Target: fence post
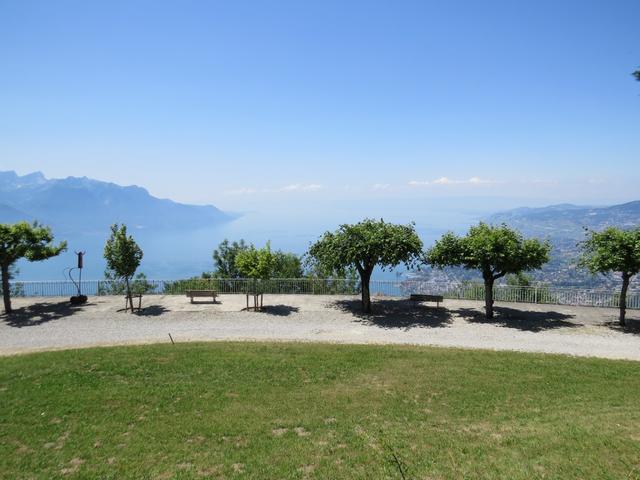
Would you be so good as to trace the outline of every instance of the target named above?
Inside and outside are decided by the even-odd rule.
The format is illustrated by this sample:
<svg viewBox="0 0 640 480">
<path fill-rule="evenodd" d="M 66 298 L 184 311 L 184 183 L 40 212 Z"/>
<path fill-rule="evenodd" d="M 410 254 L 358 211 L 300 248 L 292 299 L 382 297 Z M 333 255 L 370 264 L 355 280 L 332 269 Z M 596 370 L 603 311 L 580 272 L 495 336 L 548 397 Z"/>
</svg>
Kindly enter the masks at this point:
<svg viewBox="0 0 640 480">
<path fill-rule="evenodd" d="M 538 302 L 538 288 L 536 285 L 534 288 L 534 303 L 537 304 Z"/>
</svg>

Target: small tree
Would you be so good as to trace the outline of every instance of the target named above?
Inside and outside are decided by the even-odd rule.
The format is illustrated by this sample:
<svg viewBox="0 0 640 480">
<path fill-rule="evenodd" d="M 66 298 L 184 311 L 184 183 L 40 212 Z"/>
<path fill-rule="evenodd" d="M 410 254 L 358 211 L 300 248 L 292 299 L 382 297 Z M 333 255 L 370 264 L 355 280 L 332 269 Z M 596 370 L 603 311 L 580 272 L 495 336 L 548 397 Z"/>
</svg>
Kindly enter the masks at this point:
<svg viewBox="0 0 640 480">
<path fill-rule="evenodd" d="M 505 226 L 492 226 L 481 222 L 479 225 L 471 227 L 467 235 L 463 237 L 459 237 L 450 232 L 446 234 L 427 252 L 426 257 L 427 262 L 435 267 L 442 268 L 449 266 L 462 266 L 467 269 L 479 270 L 483 277 L 485 293 L 485 309 L 487 318 L 493 318 L 493 287 L 496 280 L 508 274 L 515 274 L 539 268 L 549 260 L 550 245 L 546 242 L 541 242 L 536 239 L 524 239 L 520 233 Z"/>
<path fill-rule="evenodd" d="M 111 278 L 124 281 L 125 283 L 127 298 L 133 313 L 133 305 L 132 292 L 130 282 L 140 264 L 143 255 L 144 254 L 131 235 L 127 235 L 126 225 L 119 226 L 115 224 L 111 226 L 111 234 L 105 245 L 104 254 L 107 264 L 108 271 L 111 272 Z"/>
<path fill-rule="evenodd" d="M 364 313 L 371 313 L 370 286 L 370 281 L 373 270 L 377 265 L 383 269 L 396 267 L 403 262 L 410 269 L 419 258 L 422 250 L 422 243 L 415 231 L 413 224 L 405 225 L 397 225 L 369 219 L 366 219 L 356 224 L 343 224 L 334 232 L 327 232 L 309 248 L 308 255 L 314 259 L 328 271 L 338 271 L 346 268 L 353 267 L 358 271 L 361 281 L 362 307 Z"/>
<path fill-rule="evenodd" d="M 637 81 L 640 81 L 640 70 L 636 70 L 632 75 L 635 77 Z"/>
<path fill-rule="evenodd" d="M 272 276 L 275 265 L 275 257 L 271 250 L 269 241 L 266 246 L 258 250 L 252 245 L 248 248 L 239 252 L 235 258 L 235 267 L 243 278 L 249 278 L 254 280 L 254 287 L 256 287 L 256 281 L 268 280 Z"/>
<path fill-rule="evenodd" d="M 594 274 L 600 273 L 605 275 L 614 272 L 619 272 L 622 277 L 622 284 L 619 305 L 619 321 L 621 326 L 625 325 L 627 291 L 631 278 L 640 271 L 640 227 L 632 230 L 624 230 L 611 227 L 599 232 L 587 231 L 588 239 L 581 243 L 582 255 L 579 264 Z"/>
<path fill-rule="evenodd" d="M 50 228 L 36 223 L 20 222 L 15 224 L 0 224 L 0 266 L 2 281 L 2 290 L 5 312 L 8 314 L 12 312 L 11 303 L 11 290 L 10 285 L 11 269 L 19 259 L 24 258 L 29 261 L 41 261 L 56 256 L 66 249 L 66 242 L 62 242 L 58 245 L 53 244 L 53 235 Z"/>
<path fill-rule="evenodd" d="M 228 278 L 232 279 L 239 278 L 242 276 L 236 267 L 235 260 L 238 253 L 248 250 L 251 247 L 242 239 L 238 242 L 235 241 L 231 243 L 225 238 L 213 252 L 214 268 L 214 276 L 217 278 Z"/>
</svg>

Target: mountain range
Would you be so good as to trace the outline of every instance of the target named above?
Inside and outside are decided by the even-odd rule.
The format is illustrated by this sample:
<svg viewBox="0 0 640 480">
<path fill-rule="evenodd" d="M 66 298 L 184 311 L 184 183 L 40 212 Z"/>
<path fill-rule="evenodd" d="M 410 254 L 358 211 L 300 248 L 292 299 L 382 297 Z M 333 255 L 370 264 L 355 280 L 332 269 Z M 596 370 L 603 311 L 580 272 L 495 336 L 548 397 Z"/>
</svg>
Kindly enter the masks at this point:
<svg viewBox="0 0 640 480">
<path fill-rule="evenodd" d="M 528 236 L 547 237 L 551 240 L 583 240 L 585 236 L 585 228 L 592 230 L 601 230 L 607 227 L 612 226 L 623 228 L 630 228 L 640 226 L 640 201 L 634 201 L 623 204 L 610 206 L 580 206 L 569 204 L 562 204 L 539 208 L 524 207 L 494 214 L 488 218 L 489 222 L 494 224 L 505 223 Z"/>
<path fill-rule="evenodd" d="M 537 279 L 559 286 L 574 286 L 611 288 L 619 284 L 619 280 L 614 276 L 592 275 L 577 266 L 577 261 L 581 253 L 579 244 L 586 239 L 586 230 L 599 231 L 608 227 L 631 228 L 640 226 L 640 200 L 611 206 L 581 206 L 569 204 L 562 204 L 539 208 L 519 208 L 494 214 L 486 220 L 494 225 L 504 223 L 518 230 L 526 236 L 549 240 L 552 245 L 551 260 L 545 267 L 532 275 Z M 637 279 L 633 282 L 637 285 Z"/>
<path fill-rule="evenodd" d="M 58 233 L 93 232 L 105 232 L 112 223 L 126 223 L 130 228 L 141 229 L 182 229 L 207 227 L 216 225 L 233 219 L 233 215 L 226 213 L 211 205 L 202 206 L 177 203 L 171 200 L 156 198 L 143 188 L 136 186 L 122 186 L 85 177 L 69 177 L 61 179 L 47 179 L 40 171 L 21 176 L 12 171 L 1 171 L 0 176 L 0 223 L 11 223 L 21 220 L 31 221 L 35 220 L 53 227 Z"/>
</svg>

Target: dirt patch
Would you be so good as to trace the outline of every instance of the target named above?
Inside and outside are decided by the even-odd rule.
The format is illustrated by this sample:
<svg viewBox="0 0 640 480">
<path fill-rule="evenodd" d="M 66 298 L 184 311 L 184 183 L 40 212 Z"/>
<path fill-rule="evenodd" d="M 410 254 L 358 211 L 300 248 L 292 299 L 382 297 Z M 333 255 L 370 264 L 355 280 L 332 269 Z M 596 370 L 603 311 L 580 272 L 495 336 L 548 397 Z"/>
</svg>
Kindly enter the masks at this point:
<svg viewBox="0 0 640 480">
<path fill-rule="evenodd" d="M 272 430 L 272 435 L 276 437 L 280 437 L 287 433 L 290 430 L 287 428 L 278 428 Z"/>
</svg>

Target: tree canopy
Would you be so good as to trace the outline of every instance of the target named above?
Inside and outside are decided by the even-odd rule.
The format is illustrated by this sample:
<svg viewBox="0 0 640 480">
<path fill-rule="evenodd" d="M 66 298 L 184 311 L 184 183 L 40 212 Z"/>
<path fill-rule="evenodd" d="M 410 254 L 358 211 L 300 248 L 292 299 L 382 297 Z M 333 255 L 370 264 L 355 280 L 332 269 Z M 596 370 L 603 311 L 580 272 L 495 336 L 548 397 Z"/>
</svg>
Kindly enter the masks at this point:
<svg viewBox="0 0 640 480">
<path fill-rule="evenodd" d="M 279 250 L 273 253 L 274 258 L 273 277 L 278 278 L 285 278 L 289 279 L 294 278 L 302 278 L 304 273 L 303 271 L 301 258 L 293 253 Z"/>
<path fill-rule="evenodd" d="M 632 75 L 637 79 L 635 80 L 640 81 L 640 69 L 638 70 L 636 70 Z"/>
<path fill-rule="evenodd" d="M 2 289 L 5 312 L 11 314 L 10 289 L 10 270 L 16 261 L 23 258 L 31 262 L 44 260 L 59 254 L 66 249 L 67 245 L 64 241 L 57 245 L 53 243 L 54 238 L 50 228 L 36 223 L 21 222 L 14 224 L 0 224 L 0 267 L 2 275 Z"/>
<path fill-rule="evenodd" d="M 482 222 L 470 228 L 466 236 L 460 237 L 451 232 L 447 233 L 430 248 L 426 255 L 427 262 L 435 267 L 442 268 L 449 266 L 462 266 L 467 269 L 479 270 L 483 277 L 485 288 L 485 306 L 487 318 L 493 318 L 493 287 L 495 280 L 510 274 L 518 274 L 522 272 L 540 268 L 549 261 L 550 244 L 536 239 L 525 239 L 519 232 L 504 225 L 494 226 Z"/>
<path fill-rule="evenodd" d="M 242 275 L 237 268 L 235 263 L 236 257 L 240 252 L 245 251 L 251 247 L 243 240 L 230 242 L 228 239 L 224 239 L 213 252 L 214 268 L 214 277 L 219 278 L 241 278 Z"/>
<path fill-rule="evenodd" d="M 356 269 L 360 275 L 362 287 L 362 303 L 363 311 L 367 313 L 371 312 L 370 291 L 369 287 L 371 275 L 376 266 L 382 269 L 394 268 L 401 264 L 405 264 L 409 268 L 413 267 L 419 259 L 422 251 L 422 243 L 416 232 L 413 224 L 405 225 L 398 225 L 370 219 L 366 219 L 356 224 L 343 224 L 335 232 L 327 232 L 309 248 L 308 255 L 314 259 L 324 269 L 328 271 L 337 271 L 352 267 Z"/>
<path fill-rule="evenodd" d="M 275 257 L 271 250 L 269 241 L 264 248 L 257 249 L 252 245 L 248 248 L 239 252 L 236 256 L 235 261 L 235 267 L 244 278 L 250 278 L 256 280 L 267 280 L 272 277 L 275 264 Z"/>
<path fill-rule="evenodd" d="M 246 277 L 248 276 L 240 270 L 236 263 L 236 258 L 240 253 L 248 251 L 256 248 L 251 244 L 246 243 L 244 239 L 231 242 L 225 238 L 213 252 L 214 266 L 213 276 L 216 278 L 230 278 L 234 279 Z M 270 276 L 278 278 L 299 278 L 303 276 L 302 262 L 299 256 L 293 253 L 278 250 L 271 253 L 273 257 L 273 267 Z"/>
<path fill-rule="evenodd" d="M 622 277 L 622 286 L 620 298 L 620 314 L 619 318 L 621 325 L 625 325 L 626 307 L 626 297 L 629 284 L 632 277 L 640 272 L 640 228 L 629 230 L 623 230 L 618 228 L 610 227 L 600 232 L 592 231 L 587 231 L 587 239 L 581 243 L 582 254 L 579 264 L 594 274 L 608 274 L 612 272 L 618 272 Z"/>
</svg>

